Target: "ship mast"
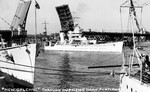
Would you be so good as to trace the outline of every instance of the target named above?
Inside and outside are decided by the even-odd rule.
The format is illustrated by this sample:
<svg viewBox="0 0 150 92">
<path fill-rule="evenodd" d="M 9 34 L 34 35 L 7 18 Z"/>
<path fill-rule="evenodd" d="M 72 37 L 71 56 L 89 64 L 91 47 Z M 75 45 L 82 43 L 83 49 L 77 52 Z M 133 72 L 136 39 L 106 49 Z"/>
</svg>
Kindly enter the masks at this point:
<svg viewBox="0 0 150 92">
<path fill-rule="evenodd" d="M 44 35 L 47 36 L 47 24 L 50 24 L 46 22 L 46 19 L 43 24 L 42 22 L 43 25 L 44 23 L 44 31 L 45 29 Z"/>
<path fill-rule="evenodd" d="M 130 8 L 130 13 L 133 13 L 135 22 L 137 27 L 139 31 L 139 33 L 142 31 L 140 27 L 139 20 L 138 22 L 137 17 L 134 5 L 132 0 L 130 0 L 131 7 Z"/>
<path fill-rule="evenodd" d="M 135 9 L 138 8 L 142 9 L 141 10 L 141 15 L 142 13 L 143 6 L 138 6 L 140 5 L 136 6 L 135 7 L 133 0 L 128 0 L 119 7 L 121 8 L 129 8 L 129 15 L 130 19 L 134 19 L 134 21 L 139 33 L 143 33 L 144 29 L 143 31 L 143 27 L 141 27 L 141 23 L 139 21 L 137 17 L 137 14 Z M 128 1 L 129 3 L 129 5 L 125 5 Z M 121 10 L 120 11 L 121 13 Z M 142 18 L 141 19 L 142 21 Z"/>
<path fill-rule="evenodd" d="M 142 71 L 143 73 L 142 69 L 143 65 L 142 67 L 142 62 L 140 58 L 141 57 L 142 57 L 140 53 L 136 47 L 135 42 L 134 27 L 134 20 L 136 25 L 136 26 L 141 34 L 141 31 L 143 31 L 141 27 L 140 28 L 140 24 L 137 18 L 136 11 L 135 12 L 135 7 L 132 0 L 130 0 L 129 13 L 130 21 L 130 25 L 132 33 L 133 45 L 133 52 L 131 58 L 130 56 L 131 60 L 130 62 L 129 60 L 129 77 L 133 68 L 134 55 L 136 55 L 138 62 L 138 63 L 140 67 L 140 81 L 142 84 Z M 143 8 L 139 6 L 138 8 Z"/>
</svg>

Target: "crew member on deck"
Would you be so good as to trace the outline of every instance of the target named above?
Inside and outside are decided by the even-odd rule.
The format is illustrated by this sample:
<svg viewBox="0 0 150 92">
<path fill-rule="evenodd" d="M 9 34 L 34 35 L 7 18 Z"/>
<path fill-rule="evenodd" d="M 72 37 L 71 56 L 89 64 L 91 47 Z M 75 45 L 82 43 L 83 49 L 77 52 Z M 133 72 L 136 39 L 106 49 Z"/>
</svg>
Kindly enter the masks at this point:
<svg viewBox="0 0 150 92">
<path fill-rule="evenodd" d="M 141 55 L 143 60 L 142 61 L 142 71 L 143 69 L 144 73 L 147 68 L 149 72 L 150 70 L 150 65 L 149 56 L 147 55 L 141 54 L 143 55 Z"/>
<path fill-rule="evenodd" d="M 145 72 L 146 63 L 144 62 L 146 61 L 145 54 L 141 54 L 142 64 L 142 71 Z"/>
<path fill-rule="evenodd" d="M 145 62 L 147 66 L 149 71 L 150 71 L 150 65 L 149 56 L 147 54 L 145 57 Z"/>
</svg>

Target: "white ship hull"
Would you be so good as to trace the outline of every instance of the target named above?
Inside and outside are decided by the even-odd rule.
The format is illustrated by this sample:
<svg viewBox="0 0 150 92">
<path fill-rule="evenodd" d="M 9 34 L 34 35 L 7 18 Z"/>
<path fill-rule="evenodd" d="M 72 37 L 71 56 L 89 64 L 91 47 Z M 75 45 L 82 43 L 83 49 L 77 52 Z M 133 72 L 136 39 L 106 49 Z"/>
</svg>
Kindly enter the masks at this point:
<svg viewBox="0 0 150 92">
<path fill-rule="evenodd" d="M 4 50 L 0 49 L 0 69 L 1 71 L 9 74 L 15 76 L 13 77 L 18 77 L 16 78 L 20 79 L 24 80 L 33 84 L 34 82 L 34 69 L 35 68 L 31 68 L 31 66 L 33 67 L 34 67 L 35 63 L 36 46 L 36 44 L 29 44 L 26 46 L 22 46 L 14 47 L 6 48 L 6 50 Z M 14 63 L 10 60 L 6 59 L 6 56 L 7 54 L 10 55 L 12 55 L 14 62 Z M 23 65 L 30 66 L 30 67 L 26 67 L 21 65 Z M 6 55 L 6 51 L 7 53 Z"/>
<path fill-rule="evenodd" d="M 88 45 L 76 45 L 78 46 L 72 45 L 61 45 L 49 46 L 45 46 L 45 50 L 58 50 L 73 51 L 94 51 L 109 52 L 114 52 L 121 53 L 122 52 L 123 42 L 124 41 L 119 41 L 121 42 L 113 42 L 100 44 Z"/>
<path fill-rule="evenodd" d="M 124 75 L 125 76 L 121 75 L 120 78 L 120 87 L 119 92 L 150 92 L 150 85 L 145 84 L 143 83 L 142 85 L 140 81 L 133 77 L 131 77 Z"/>
</svg>

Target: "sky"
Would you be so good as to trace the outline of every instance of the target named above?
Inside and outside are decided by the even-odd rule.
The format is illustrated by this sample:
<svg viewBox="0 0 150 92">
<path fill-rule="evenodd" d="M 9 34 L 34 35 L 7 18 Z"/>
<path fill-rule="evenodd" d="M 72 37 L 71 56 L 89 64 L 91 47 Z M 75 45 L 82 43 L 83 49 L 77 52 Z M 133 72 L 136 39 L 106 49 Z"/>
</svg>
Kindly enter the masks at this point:
<svg viewBox="0 0 150 92">
<path fill-rule="evenodd" d="M 58 6 L 66 4 L 68 4 L 71 11 L 72 12 L 76 12 L 76 15 L 79 17 L 78 22 L 81 28 L 82 28 L 85 30 L 91 29 L 92 31 L 96 31 L 100 32 L 102 29 L 107 31 L 111 31 L 116 32 L 114 31 L 120 32 L 121 30 L 121 19 L 122 21 L 123 29 L 126 29 L 128 21 L 128 8 L 123 8 L 122 11 L 121 16 L 123 17 L 120 17 L 120 5 L 126 1 L 127 0 L 37 0 L 38 4 L 40 5 L 40 9 L 37 10 L 37 25 L 38 25 L 37 29 L 37 33 L 41 33 L 44 32 L 44 26 L 43 24 L 46 19 L 47 23 L 47 28 L 48 34 L 55 33 L 59 33 L 59 32 L 61 29 L 59 18 L 56 11 L 55 7 Z M 21 0 L 0 0 L 0 13 L 1 11 L 0 17 L 1 17 L 11 24 L 12 21 L 18 5 L 20 1 Z M 29 11 L 27 20 L 26 29 L 28 32 L 28 34 L 35 34 L 35 5 L 34 0 L 32 0 L 32 3 Z M 142 23 L 143 27 L 150 31 L 150 5 L 148 5 L 143 8 L 142 17 Z M 0 30 L 5 30 L 10 28 L 9 25 L 0 19 Z M 146 0 L 134 0 L 134 2 L 138 3 L 141 5 L 150 1 Z M 138 16 L 140 20 L 141 18 L 141 14 L 139 11 L 141 10 L 137 10 Z"/>
</svg>

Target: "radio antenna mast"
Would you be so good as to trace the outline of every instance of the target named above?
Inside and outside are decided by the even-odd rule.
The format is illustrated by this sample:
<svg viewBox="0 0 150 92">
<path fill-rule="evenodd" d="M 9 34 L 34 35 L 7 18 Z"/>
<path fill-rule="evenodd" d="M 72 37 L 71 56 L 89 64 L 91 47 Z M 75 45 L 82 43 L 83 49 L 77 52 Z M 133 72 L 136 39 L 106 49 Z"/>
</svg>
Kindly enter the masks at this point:
<svg viewBox="0 0 150 92">
<path fill-rule="evenodd" d="M 44 31 L 45 29 L 44 35 L 47 36 L 47 24 L 50 24 L 46 22 L 46 19 L 43 24 L 42 22 L 43 25 L 44 23 Z"/>
</svg>

